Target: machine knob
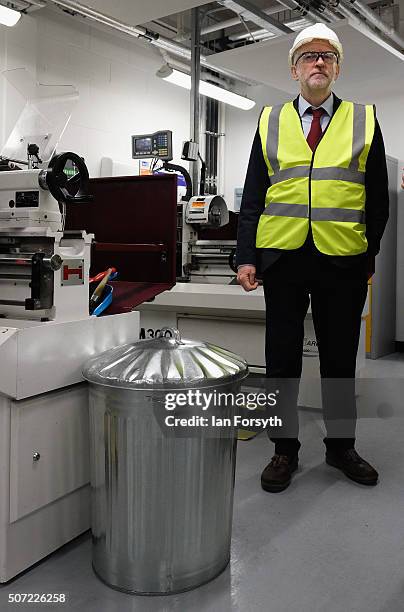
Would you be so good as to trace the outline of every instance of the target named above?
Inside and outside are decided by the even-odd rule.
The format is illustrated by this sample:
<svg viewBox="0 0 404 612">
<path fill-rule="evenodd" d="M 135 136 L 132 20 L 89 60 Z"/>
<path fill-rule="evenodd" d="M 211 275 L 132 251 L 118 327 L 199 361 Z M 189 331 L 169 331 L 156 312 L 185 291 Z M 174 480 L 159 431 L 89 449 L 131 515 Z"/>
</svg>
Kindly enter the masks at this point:
<svg viewBox="0 0 404 612">
<path fill-rule="evenodd" d="M 59 270 L 61 268 L 63 261 L 60 255 L 56 254 L 55 254 L 51 256 L 50 261 L 49 263 L 52 270 L 55 271 Z"/>
<path fill-rule="evenodd" d="M 39 461 L 39 460 L 41 456 L 39 452 L 35 451 L 33 454 L 33 461 L 35 462 Z"/>
<path fill-rule="evenodd" d="M 88 193 L 89 187 L 89 175 L 87 167 L 83 159 L 76 154 L 71 152 L 66 152 L 55 155 L 50 161 L 47 169 L 40 172 L 38 179 L 41 187 L 50 191 L 53 197 L 60 203 L 86 203 L 92 200 L 93 196 Z M 76 172 L 73 177 L 68 178 L 65 173 L 65 168 L 68 162 L 74 166 Z"/>
</svg>

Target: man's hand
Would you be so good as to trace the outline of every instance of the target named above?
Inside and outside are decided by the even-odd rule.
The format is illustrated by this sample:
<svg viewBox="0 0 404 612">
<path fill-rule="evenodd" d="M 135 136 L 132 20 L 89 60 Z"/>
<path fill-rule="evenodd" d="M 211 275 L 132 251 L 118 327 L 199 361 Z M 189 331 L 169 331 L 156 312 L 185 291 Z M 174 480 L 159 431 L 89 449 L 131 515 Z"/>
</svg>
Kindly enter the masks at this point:
<svg viewBox="0 0 404 612">
<path fill-rule="evenodd" d="M 237 276 L 238 283 L 242 286 L 245 291 L 250 291 L 254 290 L 258 287 L 258 283 L 255 278 L 256 274 L 256 267 L 252 265 L 244 265 L 239 267 L 238 271 Z"/>
<path fill-rule="evenodd" d="M 402 177 L 401 188 L 404 189 L 404 167 L 403 169 Z"/>
</svg>

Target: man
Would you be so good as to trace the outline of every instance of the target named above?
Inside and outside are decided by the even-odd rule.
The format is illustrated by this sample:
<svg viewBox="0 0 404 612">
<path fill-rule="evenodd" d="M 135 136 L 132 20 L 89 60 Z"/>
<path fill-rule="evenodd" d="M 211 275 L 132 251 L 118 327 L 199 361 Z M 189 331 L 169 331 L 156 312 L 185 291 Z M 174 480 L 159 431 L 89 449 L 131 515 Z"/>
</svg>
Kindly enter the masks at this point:
<svg viewBox="0 0 404 612">
<path fill-rule="evenodd" d="M 370 485 L 377 484 L 378 474 L 355 450 L 356 407 L 354 382 L 362 312 L 367 294 L 367 280 L 374 274 L 376 256 L 388 217 L 388 182 L 384 146 L 374 107 L 340 100 L 332 91 L 343 59 L 343 50 L 336 33 L 318 22 L 298 34 L 288 56 L 292 78 L 300 83 L 300 95 L 292 102 L 263 109 L 253 144 L 245 183 L 239 219 L 237 251 L 238 281 L 247 292 L 257 288 L 257 266 L 263 276 L 267 318 L 266 333 L 267 377 L 282 380 L 283 404 L 289 407 L 284 419 L 283 437 L 270 438 L 275 444 L 275 455 L 262 473 L 261 484 L 265 491 L 276 492 L 286 489 L 297 466 L 299 449 L 297 407 L 298 384 L 301 374 L 305 318 L 310 300 L 319 353 L 323 409 L 327 435 L 325 439 L 327 463 L 341 470 L 354 481 Z"/>
</svg>

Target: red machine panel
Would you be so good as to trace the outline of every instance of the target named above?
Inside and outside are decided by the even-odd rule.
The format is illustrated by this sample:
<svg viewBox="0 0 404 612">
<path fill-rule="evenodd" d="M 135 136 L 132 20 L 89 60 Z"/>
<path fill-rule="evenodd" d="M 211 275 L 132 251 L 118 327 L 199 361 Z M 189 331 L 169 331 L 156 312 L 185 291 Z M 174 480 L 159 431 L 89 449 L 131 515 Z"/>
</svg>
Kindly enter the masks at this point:
<svg viewBox="0 0 404 612">
<path fill-rule="evenodd" d="M 91 276 L 114 266 L 119 272 L 118 280 L 110 283 L 114 287 L 113 301 L 105 314 L 113 314 L 127 311 L 175 285 L 177 190 L 177 177 L 173 175 L 159 175 L 155 176 L 142 176 L 94 178 L 90 180 L 90 191 L 94 199 L 89 203 L 68 205 L 65 230 L 85 230 L 96 235 L 92 253 Z"/>
</svg>

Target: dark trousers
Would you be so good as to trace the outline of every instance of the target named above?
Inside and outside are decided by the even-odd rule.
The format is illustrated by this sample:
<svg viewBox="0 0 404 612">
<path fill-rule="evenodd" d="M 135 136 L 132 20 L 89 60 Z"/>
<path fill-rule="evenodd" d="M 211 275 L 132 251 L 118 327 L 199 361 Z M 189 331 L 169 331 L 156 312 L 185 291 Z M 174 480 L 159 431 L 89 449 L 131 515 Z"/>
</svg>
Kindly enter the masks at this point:
<svg viewBox="0 0 404 612">
<path fill-rule="evenodd" d="M 356 419 L 355 384 L 356 360 L 360 333 L 361 315 L 367 295 L 367 270 L 363 259 L 358 261 L 358 265 L 340 267 L 324 256 L 307 253 L 290 253 L 284 254 L 264 271 L 263 277 L 266 306 L 266 361 L 268 378 L 276 378 L 280 391 L 277 408 L 278 414 L 283 420 L 282 437 L 270 437 L 275 444 L 275 453 L 293 455 L 299 451 L 297 403 L 302 364 L 304 332 L 304 321 L 310 301 L 315 332 L 319 351 L 323 412 L 327 435 L 325 441 L 327 448 L 354 447 Z"/>
</svg>

